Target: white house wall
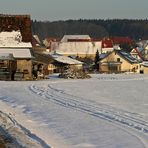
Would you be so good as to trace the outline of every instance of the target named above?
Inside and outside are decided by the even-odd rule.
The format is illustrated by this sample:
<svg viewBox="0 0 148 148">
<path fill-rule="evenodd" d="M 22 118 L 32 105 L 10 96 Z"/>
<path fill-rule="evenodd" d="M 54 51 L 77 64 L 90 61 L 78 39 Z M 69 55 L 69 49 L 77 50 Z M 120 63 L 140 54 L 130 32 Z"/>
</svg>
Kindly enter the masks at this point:
<svg viewBox="0 0 148 148">
<path fill-rule="evenodd" d="M 56 48 L 56 53 L 61 54 L 73 55 L 84 54 L 82 55 L 96 54 L 97 49 L 100 53 L 101 51 L 101 44 L 103 43 L 99 42 L 61 42 L 61 44 L 60 42 L 57 50 Z"/>
</svg>

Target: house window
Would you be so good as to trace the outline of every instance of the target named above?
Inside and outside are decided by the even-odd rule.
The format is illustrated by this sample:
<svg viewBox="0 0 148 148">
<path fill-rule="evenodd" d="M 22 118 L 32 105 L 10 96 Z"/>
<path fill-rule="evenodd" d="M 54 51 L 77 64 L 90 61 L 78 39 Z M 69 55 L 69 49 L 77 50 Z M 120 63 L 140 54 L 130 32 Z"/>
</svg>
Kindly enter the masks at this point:
<svg viewBox="0 0 148 148">
<path fill-rule="evenodd" d="M 117 62 L 120 62 L 120 58 L 117 58 Z"/>
</svg>

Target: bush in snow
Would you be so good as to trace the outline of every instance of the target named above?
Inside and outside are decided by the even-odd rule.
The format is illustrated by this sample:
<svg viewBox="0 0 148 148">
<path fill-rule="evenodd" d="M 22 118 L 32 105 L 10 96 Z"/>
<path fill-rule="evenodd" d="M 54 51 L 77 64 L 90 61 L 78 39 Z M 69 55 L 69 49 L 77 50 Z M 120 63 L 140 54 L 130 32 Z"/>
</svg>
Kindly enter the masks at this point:
<svg viewBox="0 0 148 148">
<path fill-rule="evenodd" d="M 60 78 L 71 79 L 87 79 L 91 78 L 90 75 L 89 75 L 81 69 L 79 69 L 75 67 L 68 67 L 70 66 L 67 67 L 63 70 L 59 76 Z"/>
</svg>

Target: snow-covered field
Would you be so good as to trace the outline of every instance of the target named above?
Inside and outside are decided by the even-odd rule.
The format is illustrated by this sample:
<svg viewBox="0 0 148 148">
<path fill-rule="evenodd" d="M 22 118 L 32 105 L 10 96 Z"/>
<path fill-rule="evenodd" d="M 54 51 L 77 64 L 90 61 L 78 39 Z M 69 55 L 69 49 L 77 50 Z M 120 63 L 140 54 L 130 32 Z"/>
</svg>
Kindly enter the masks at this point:
<svg viewBox="0 0 148 148">
<path fill-rule="evenodd" d="M 0 110 L 4 113 L 0 117 L 6 115 L 5 120 L 0 120 L 1 126 L 7 130 L 10 135 L 17 136 L 18 141 L 24 145 L 27 143 L 26 147 L 46 147 L 51 146 L 55 148 L 130 148 L 148 148 L 148 75 L 136 75 L 132 74 L 116 75 L 108 75 L 103 74 L 99 75 L 92 75 L 92 78 L 87 80 L 71 80 L 59 79 L 51 76 L 49 80 L 37 81 L 15 82 L 3 81 L 0 82 Z M 19 131 L 16 135 L 15 131 Z"/>
</svg>

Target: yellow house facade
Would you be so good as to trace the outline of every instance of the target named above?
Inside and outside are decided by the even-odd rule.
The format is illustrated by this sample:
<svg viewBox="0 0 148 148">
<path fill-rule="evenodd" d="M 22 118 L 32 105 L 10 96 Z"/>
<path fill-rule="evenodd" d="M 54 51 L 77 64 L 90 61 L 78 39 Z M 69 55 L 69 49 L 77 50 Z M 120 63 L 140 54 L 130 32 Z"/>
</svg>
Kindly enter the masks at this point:
<svg viewBox="0 0 148 148">
<path fill-rule="evenodd" d="M 148 66 L 144 66 L 143 71 L 144 74 L 148 74 Z"/>
<path fill-rule="evenodd" d="M 101 72 L 110 73 L 114 73 L 112 72 L 117 73 L 128 72 L 132 72 L 139 73 L 139 64 L 137 60 L 128 53 L 122 51 L 118 51 L 114 50 L 114 51 L 106 55 L 104 58 L 100 60 L 99 65 L 99 71 Z"/>
<path fill-rule="evenodd" d="M 147 61 L 142 63 L 141 62 L 140 68 L 140 72 L 144 74 L 148 74 L 148 62 Z"/>
</svg>

